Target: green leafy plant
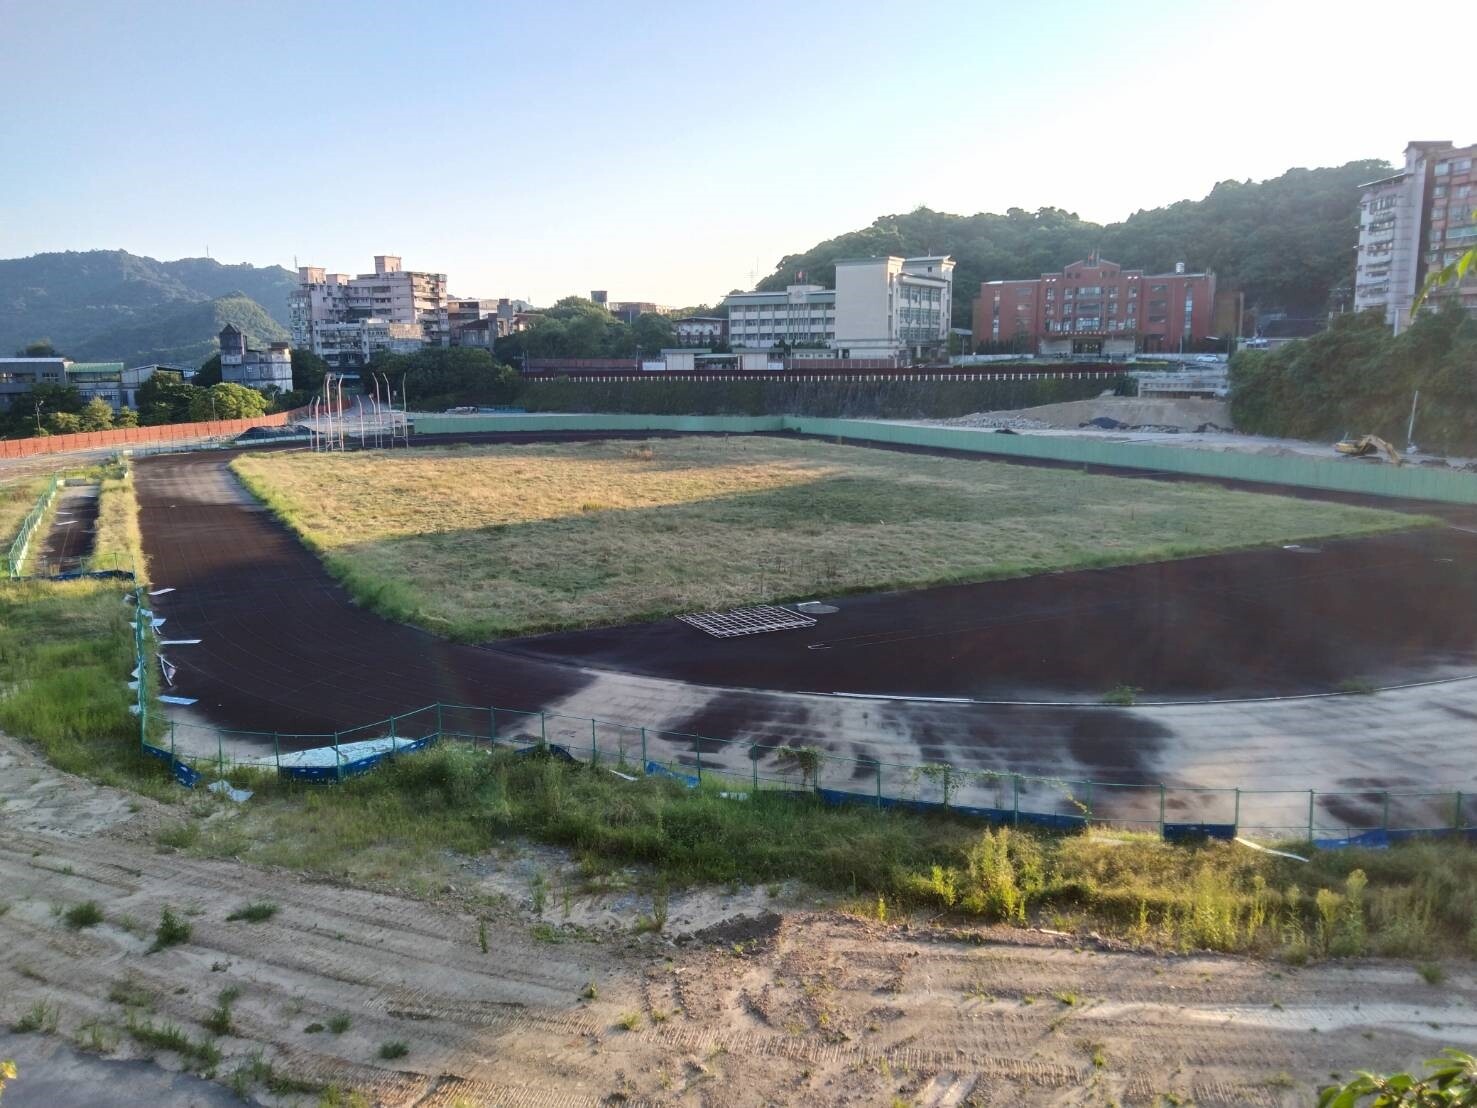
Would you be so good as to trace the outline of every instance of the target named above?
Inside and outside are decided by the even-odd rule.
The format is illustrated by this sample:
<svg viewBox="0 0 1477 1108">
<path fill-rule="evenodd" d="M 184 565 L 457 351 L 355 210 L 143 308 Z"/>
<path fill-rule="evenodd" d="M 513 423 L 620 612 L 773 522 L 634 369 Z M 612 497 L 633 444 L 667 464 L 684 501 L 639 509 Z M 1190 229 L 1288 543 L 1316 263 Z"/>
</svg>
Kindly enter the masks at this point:
<svg viewBox="0 0 1477 1108">
<path fill-rule="evenodd" d="M 1318 1100 L 1319 1108 L 1468 1108 L 1477 1103 L 1477 1057 L 1449 1047 L 1437 1058 L 1426 1062 L 1427 1073 L 1419 1075 L 1403 1072 L 1385 1076 L 1363 1071 L 1346 1084 L 1323 1089 Z"/>
<path fill-rule="evenodd" d="M 386 1060 L 393 1060 L 406 1056 L 409 1052 L 409 1046 L 404 1041 L 394 1040 L 383 1043 L 380 1047 L 378 1053 L 380 1058 Z"/>
</svg>

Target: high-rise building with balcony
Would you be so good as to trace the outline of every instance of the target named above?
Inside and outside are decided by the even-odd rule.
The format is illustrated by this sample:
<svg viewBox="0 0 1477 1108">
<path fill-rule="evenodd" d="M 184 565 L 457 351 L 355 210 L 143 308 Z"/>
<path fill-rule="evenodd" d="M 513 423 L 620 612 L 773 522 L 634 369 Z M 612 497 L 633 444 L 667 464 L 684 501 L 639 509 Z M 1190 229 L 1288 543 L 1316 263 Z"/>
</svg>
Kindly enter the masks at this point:
<svg viewBox="0 0 1477 1108">
<path fill-rule="evenodd" d="M 311 266 L 299 268 L 299 286 L 290 297 L 290 318 L 294 347 L 311 350 L 336 365 L 357 365 L 353 352 L 370 348 L 385 331 L 385 324 L 394 325 L 403 343 L 407 326 L 422 343 L 445 346 L 451 341 L 446 275 L 403 270 L 399 256 L 375 256 L 375 273 L 351 277 Z M 372 324 L 373 334 L 358 339 L 346 335 L 343 325 Z"/>
<path fill-rule="evenodd" d="M 1477 146 L 1455 147 L 1449 140 L 1410 142 L 1405 151 L 1405 165 L 1402 171 L 1360 186 L 1360 227 L 1355 268 L 1354 309 L 1381 309 L 1388 325 L 1398 334 L 1409 322 L 1411 307 L 1428 274 L 1444 266 L 1477 243 L 1477 222 L 1472 215 L 1477 206 L 1477 176 L 1473 169 Z M 1458 297 L 1469 312 L 1477 313 L 1477 273 L 1471 273 L 1460 286 L 1441 290 L 1433 299 Z"/>
</svg>

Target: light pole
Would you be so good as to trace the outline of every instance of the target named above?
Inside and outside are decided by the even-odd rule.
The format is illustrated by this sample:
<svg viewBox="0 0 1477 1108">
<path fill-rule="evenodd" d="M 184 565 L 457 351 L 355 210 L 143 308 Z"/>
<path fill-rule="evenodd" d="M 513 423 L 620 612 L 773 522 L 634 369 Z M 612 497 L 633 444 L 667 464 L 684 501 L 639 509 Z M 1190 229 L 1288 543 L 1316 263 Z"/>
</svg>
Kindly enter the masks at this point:
<svg viewBox="0 0 1477 1108">
<path fill-rule="evenodd" d="M 37 433 L 38 437 L 42 433 L 42 429 L 40 415 L 41 410 L 44 406 L 44 400 L 36 400 L 34 406 Z"/>
</svg>

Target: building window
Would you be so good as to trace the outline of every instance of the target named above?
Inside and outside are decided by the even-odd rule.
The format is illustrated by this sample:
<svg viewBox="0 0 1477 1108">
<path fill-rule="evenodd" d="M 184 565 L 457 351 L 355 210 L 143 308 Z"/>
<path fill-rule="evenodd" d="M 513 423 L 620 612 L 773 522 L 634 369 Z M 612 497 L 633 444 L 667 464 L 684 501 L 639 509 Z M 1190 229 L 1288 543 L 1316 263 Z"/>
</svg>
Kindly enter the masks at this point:
<svg viewBox="0 0 1477 1108">
<path fill-rule="evenodd" d="M 1440 162 L 1435 165 L 1434 174 L 1437 176 L 1446 176 L 1449 172 L 1452 165 L 1448 162 Z"/>
</svg>

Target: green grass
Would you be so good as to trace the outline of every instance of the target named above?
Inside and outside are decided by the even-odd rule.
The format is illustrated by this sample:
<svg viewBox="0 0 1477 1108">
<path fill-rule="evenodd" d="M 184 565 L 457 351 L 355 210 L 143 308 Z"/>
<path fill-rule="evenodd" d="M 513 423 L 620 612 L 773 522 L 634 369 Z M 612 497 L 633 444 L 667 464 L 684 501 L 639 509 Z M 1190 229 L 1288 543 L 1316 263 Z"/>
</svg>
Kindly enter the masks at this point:
<svg viewBox="0 0 1477 1108">
<path fill-rule="evenodd" d="M 308 453 L 245 455 L 232 464 L 249 488 L 302 536 L 360 601 L 386 615 L 464 640 L 660 617 L 678 612 L 811 596 L 1018 576 L 1054 570 L 1160 560 L 1213 551 L 1418 526 L 1423 517 L 1190 484 L 1128 481 L 1108 476 L 781 438 L 737 436 L 439 449 L 325 456 Z"/>
<path fill-rule="evenodd" d="M 54 766 L 104 784 L 130 788 L 164 799 L 170 795 L 167 769 L 138 751 L 138 719 L 128 711 L 135 695 L 126 687 L 134 662 L 132 608 L 123 601 L 125 589 L 116 581 L 79 580 L 75 581 L 0 581 L 0 731 L 35 741 Z"/>
<path fill-rule="evenodd" d="M 49 476 L 38 476 L 12 481 L 0 486 L 0 553 L 6 553 L 17 535 L 20 525 L 34 506 L 50 480 Z"/>
<path fill-rule="evenodd" d="M 100 905 L 95 901 L 88 901 L 68 909 L 63 916 L 64 921 L 69 928 L 78 930 L 94 926 L 102 922 L 104 917 Z"/>
<path fill-rule="evenodd" d="M 87 564 L 92 569 L 133 569 L 141 582 L 148 580 L 146 560 L 143 553 L 137 502 L 134 492 L 132 467 L 125 465 L 106 467 L 100 474 L 100 499 L 93 553 Z"/>
<path fill-rule="evenodd" d="M 993 921 L 1093 929 L 1164 948 L 1246 951 L 1298 960 L 1363 953 L 1418 959 L 1477 951 L 1477 850 L 1458 842 L 1416 841 L 1385 850 L 1314 851 L 1307 865 L 1223 842 L 1171 846 L 1150 835 L 1099 837 L 992 828 L 964 818 L 857 807 L 829 808 L 818 800 L 760 791 L 742 804 L 723 799 L 718 781 L 692 791 L 673 781 L 643 777 L 632 783 L 588 767 L 447 743 L 326 789 L 257 777 L 258 797 L 231 825 L 205 830 L 192 851 L 411 890 L 444 863 L 446 851 L 475 856 L 511 840 L 534 839 L 565 847 L 591 872 L 626 863 L 646 866 L 654 912 L 665 914 L 666 887 L 739 882 L 754 885 L 797 879 L 846 896 L 870 916 L 885 901 L 888 915 L 915 910 L 940 911 L 962 923 Z M 553 943 L 567 936 L 548 922 L 538 922 L 534 937 Z"/>
<path fill-rule="evenodd" d="M 409 1052 L 409 1045 L 402 1041 L 394 1040 L 385 1042 L 380 1046 L 378 1054 L 381 1059 L 392 1060 L 406 1056 Z"/>
<path fill-rule="evenodd" d="M 268 902 L 252 902 L 241 907 L 227 916 L 227 921 L 265 922 L 273 917 L 279 909 L 276 904 Z"/>
<path fill-rule="evenodd" d="M 193 1041 L 179 1026 L 166 1021 L 157 1024 L 130 1011 L 125 1027 L 128 1035 L 145 1048 L 173 1052 L 194 1069 L 208 1073 L 212 1072 L 221 1060 L 220 1050 L 214 1043 L 207 1040 Z"/>
</svg>

